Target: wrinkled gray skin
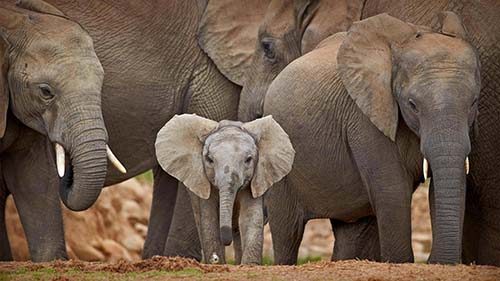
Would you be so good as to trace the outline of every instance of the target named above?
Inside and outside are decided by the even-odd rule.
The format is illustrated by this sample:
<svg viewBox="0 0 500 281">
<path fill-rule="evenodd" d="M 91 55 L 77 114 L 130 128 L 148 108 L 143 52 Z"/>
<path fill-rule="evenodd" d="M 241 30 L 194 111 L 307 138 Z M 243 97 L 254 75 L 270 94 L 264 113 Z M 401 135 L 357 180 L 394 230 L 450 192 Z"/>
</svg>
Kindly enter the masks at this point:
<svg viewBox="0 0 500 281">
<path fill-rule="evenodd" d="M 500 78 L 500 70 L 496 62 L 500 56 L 500 24 L 499 20 L 500 6 L 498 1 L 438 0 L 413 1 L 409 0 L 368 0 L 363 2 L 362 18 L 386 12 L 408 22 L 435 27 L 438 13 L 446 10 L 455 12 L 462 18 L 471 42 L 478 51 L 482 67 L 482 85 L 477 126 L 479 134 L 472 136 L 472 148 L 470 156 L 470 173 L 467 179 L 467 201 L 464 226 L 463 262 L 468 263 L 474 262 L 481 264 L 500 265 L 500 251 L 497 246 L 500 242 L 500 212 L 498 208 L 500 173 L 500 154 L 496 152 L 500 139 L 499 132 L 500 114 L 498 114 L 500 90 L 498 82 Z M 287 32 L 272 35 L 282 41 L 286 38 L 285 48 L 268 51 L 278 53 L 277 57 L 286 59 L 285 64 L 280 64 L 279 60 L 273 63 L 274 65 L 266 64 L 264 42 L 267 28 L 264 23 L 260 28 L 259 37 L 251 72 L 247 74 L 249 78 L 242 91 L 239 109 L 240 120 L 249 121 L 262 115 L 263 98 L 270 83 L 283 68 L 300 54 L 297 37 L 285 36 Z M 376 235 L 376 221 L 368 219 L 363 222 L 357 221 L 358 226 L 340 224 L 347 229 L 347 237 L 358 237 L 362 239 L 346 242 L 362 250 L 364 257 L 378 256 L 376 252 L 371 251 L 378 240 L 369 238 Z M 275 17 L 281 24 L 285 18 L 288 22 L 288 31 L 294 27 L 292 18 Z M 339 256 L 347 257 L 352 256 L 349 249 L 342 247 L 342 251 L 347 250 L 346 255 L 342 254 Z M 335 234 L 337 242 L 340 233 L 343 237 L 346 232 L 338 230 Z M 336 242 L 333 259 L 339 253 Z M 281 54 L 295 54 L 295 56 L 285 56 Z M 364 245 L 364 241 L 370 241 L 369 245 Z M 319 29 L 326 28 L 320 24 Z M 333 226 L 339 223 L 332 221 Z M 274 26 L 271 21 L 268 26 Z M 340 229 L 334 226 L 333 229 Z"/>
<path fill-rule="evenodd" d="M 225 120 L 218 123 L 195 115 L 184 114 L 173 118 L 159 131 L 155 147 L 159 163 L 164 170 L 182 182 L 189 191 L 203 251 L 204 261 L 212 263 L 225 263 L 224 245 L 229 246 L 233 239 L 233 228 L 237 226 L 241 230 L 241 234 L 234 237 L 236 263 L 246 264 L 262 264 L 262 252 L 264 218 L 263 209 L 263 194 L 275 183 L 282 179 L 291 169 L 295 152 L 286 133 L 270 116 L 246 123 Z"/>
<path fill-rule="evenodd" d="M 30 56 L 16 56 L 16 61 L 26 60 L 28 67 L 23 63 L 11 64 L 12 73 L 9 77 L 13 88 L 22 87 L 26 90 L 14 98 L 11 92 L 11 105 L 6 135 L 1 140 L 2 153 L 1 157 L 2 179 L 0 199 L 4 199 L 9 193 L 13 193 L 29 243 L 31 258 L 38 261 L 66 258 L 58 193 L 59 185 L 55 171 L 53 147 L 41 133 L 48 135 L 51 142 L 61 142 L 73 162 L 73 178 L 67 166 L 68 185 L 63 187 L 61 195 L 65 204 L 72 209 L 85 209 L 96 199 L 103 185 L 110 185 L 132 177 L 152 168 L 156 174 L 153 204 L 149 231 L 143 255 L 147 257 L 157 254 L 182 255 L 201 259 L 200 248 L 188 197 L 178 194 L 184 201 L 177 206 L 182 210 L 175 221 L 183 226 L 173 225 L 172 246 L 166 245 L 178 182 L 158 168 L 154 151 L 154 143 L 158 130 L 176 113 L 191 111 L 214 120 L 235 119 L 240 88 L 227 80 L 198 46 L 196 39 L 197 25 L 205 6 L 198 1 L 168 1 L 157 3 L 146 1 L 48 1 L 72 20 L 23 10 L 24 17 L 45 33 L 55 33 L 54 40 L 48 35 L 36 37 L 27 31 L 21 35 L 34 40 L 21 40 L 23 46 L 9 49 L 17 52 L 33 46 L 39 48 Z M 121 174 L 111 165 L 107 168 L 104 147 L 109 135 L 109 145 L 127 169 L 127 174 Z M 46 73 L 43 79 L 49 79 L 56 94 L 52 107 L 45 111 L 47 104 L 42 98 L 39 75 Z M 8 261 L 11 257 L 4 227 L 0 231 L 0 258 Z M 78 77 L 80 70 L 72 68 L 84 63 L 90 65 L 82 68 L 89 72 L 92 66 L 95 70 L 83 78 Z M 29 71 L 29 88 L 15 80 L 24 71 Z M 102 71 L 92 50 L 90 38 L 106 76 L 101 91 Z M 37 103 L 22 107 L 26 95 L 34 96 Z M 92 146 L 90 156 L 76 150 L 81 146 Z M 46 42 L 56 46 L 56 56 L 40 42 Z M 4 201 L 1 201 L 0 226 L 4 225 Z M 15 1 L 2 1 L 1 6 L 10 6 Z M 68 63 L 72 66 L 71 71 L 61 67 Z M 83 161 L 88 167 L 78 166 L 79 158 Z M 41 27 L 39 20 L 51 27 Z M 98 106 L 102 100 L 102 116 Z M 61 50 L 65 46 L 80 46 Z M 107 135 L 103 122 L 103 115 L 107 128 Z"/>
<path fill-rule="evenodd" d="M 499 112 L 500 104 L 500 67 L 498 63 L 500 56 L 500 3 L 494 0 L 483 1 L 447 0 L 429 0 L 425 1 L 399 0 L 367 0 L 365 7 L 363 17 L 368 17 L 383 12 L 387 12 L 403 20 L 417 24 L 436 26 L 436 15 L 443 10 L 453 11 L 462 17 L 470 38 L 471 43 L 478 49 L 481 65 L 481 74 L 482 84 L 477 123 L 478 134 L 472 138 L 472 149 L 470 155 L 470 173 L 467 178 L 466 206 L 464 226 L 463 249 L 463 263 L 469 263 L 486 264 L 500 266 L 500 208 L 498 208 L 500 200 L 500 153 L 497 149 L 500 145 L 500 116 Z M 436 191 L 435 182 L 431 194 Z"/>
<path fill-rule="evenodd" d="M 470 150 L 469 134 L 476 116 L 480 85 L 479 78 L 479 66 L 474 49 L 460 37 L 427 32 L 425 28 L 415 28 L 386 15 L 381 15 L 378 21 L 374 18 L 355 24 L 348 35 L 341 34 L 328 38 L 315 50 L 296 60 L 281 72 L 271 85 L 265 99 L 264 114 L 272 114 L 289 135 L 297 152 L 294 167 L 281 186 L 276 186 L 266 197 L 276 263 L 295 264 L 305 224 L 311 218 L 331 218 L 345 222 L 353 222 L 370 215 L 376 215 L 380 242 L 380 260 L 394 262 L 412 262 L 411 233 L 411 195 L 422 179 L 422 154 L 428 159 L 431 166 L 435 192 L 431 199 L 431 207 L 433 214 L 433 246 L 429 262 L 456 263 L 461 262 L 461 237 L 465 198 L 465 178 L 464 161 Z M 395 109 L 400 119 L 376 119 Z M 389 126 L 396 129 L 393 142 L 387 132 Z M 374 58 L 373 50 L 377 51 L 377 60 L 369 61 Z M 389 65 L 381 62 L 390 57 Z M 342 43 L 344 52 L 338 51 Z"/>
</svg>

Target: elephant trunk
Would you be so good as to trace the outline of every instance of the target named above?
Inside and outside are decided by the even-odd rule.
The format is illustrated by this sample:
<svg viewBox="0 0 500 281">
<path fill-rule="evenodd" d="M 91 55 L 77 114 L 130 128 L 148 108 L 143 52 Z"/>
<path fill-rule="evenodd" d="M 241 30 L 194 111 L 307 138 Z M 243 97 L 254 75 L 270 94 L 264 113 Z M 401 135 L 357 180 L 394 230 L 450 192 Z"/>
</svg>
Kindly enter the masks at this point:
<svg viewBox="0 0 500 281">
<path fill-rule="evenodd" d="M 93 110 L 87 110 L 83 112 L 73 108 L 72 112 L 80 112 L 80 115 L 76 114 L 68 116 L 68 124 L 63 143 L 64 148 L 69 154 L 70 162 L 66 164 L 66 170 L 60 182 L 60 196 L 65 206 L 74 211 L 81 211 L 89 208 L 97 199 L 104 184 L 107 172 L 107 144 L 108 137 L 100 109 L 97 105 Z"/>
<path fill-rule="evenodd" d="M 437 133 L 423 140 L 424 148 L 424 153 L 431 167 L 433 189 L 430 193 L 430 201 L 433 224 L 433 243 L 431 255 L 429 262 L 434 263 L 456 264 L 461 262 L 463 224 L 465 207 L 466 173 L 465 164 L 467 155 L 470 151 L 470 143 L 466 129 L 454 132 L 452 137 Z M 450 132 L 450 130 L 438 130 L 442 132 Z"/>
<path fill-rule="evenodd" d="M 227 246 L 231 244 L 232 240 L 232 220 L 234 203 L 236 195 L 231 186 L 226 187 L 220 188 L 219 193 L 219 197 L 220 203 L 219 208 L 220 230 L 221 242 Z"/>
</svg>

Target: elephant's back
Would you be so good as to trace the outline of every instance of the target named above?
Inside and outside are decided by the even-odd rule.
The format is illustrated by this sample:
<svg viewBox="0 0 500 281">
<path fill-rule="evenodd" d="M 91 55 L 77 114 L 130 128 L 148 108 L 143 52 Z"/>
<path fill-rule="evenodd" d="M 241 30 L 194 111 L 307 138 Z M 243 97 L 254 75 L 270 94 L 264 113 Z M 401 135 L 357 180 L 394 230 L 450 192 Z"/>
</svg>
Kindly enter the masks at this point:
<svg viewBox="0 0 500 281">
<path fill-rule="evenodd" d="M 346 137 L 346 132 L 351 114 L 357 113 L 354 103 L 345 90 L 336 71 L 336 49 L 339 44 L 328 44 L 305 55 L 293 62 L 282 71 L 272 83 L 266 95 L 264 109 L 264 114 L 273 116 L 289 135 L 296 152 L 293 170 L 288 177 L 288 181 L 292 184 L 308 214 L 312 217 L 333 217 L 341 219 L 347 219 L 358 216 L 366 215 L 367 197 L 355 165 L 348 152 Z M 349 207 L 340 204 L 331 204 L 338 201 L 349 202 Z"/>
</svg>

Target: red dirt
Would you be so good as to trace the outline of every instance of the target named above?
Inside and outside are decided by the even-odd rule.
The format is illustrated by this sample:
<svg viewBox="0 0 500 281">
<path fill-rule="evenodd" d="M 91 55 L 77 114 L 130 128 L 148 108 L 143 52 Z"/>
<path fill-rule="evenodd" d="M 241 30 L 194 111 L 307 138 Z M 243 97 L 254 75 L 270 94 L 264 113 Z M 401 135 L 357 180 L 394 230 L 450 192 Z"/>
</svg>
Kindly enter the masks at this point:
<svg viewBox="0 0 500 281">
<path fill-rule="evenodd" d="M 88 279 L 88 277 L 100 279 L 104 278 L 121 279 L 133 280 L 151 279 L 155 280 L 204 279 L 229 280 L 331 280 L 368 280 L 372 281 L 385 280 L 458 280 L 463 281 L 468 280 L 489 281 L 500 280 L 500 268 L 489 266 L 462 265 L 452 266 L 416 264 L 391 264 L 360 261 L 324 262 L 311 263 L 300 266 L 251 266 L 209 265 L 201 264 L 193 260 L 178 258 L 155 257 L 151 259 L 138 262 L 131 262 L 121 261 L 114 263 L 89 262 L 75 261 L 43 263 L 36 264 L 28 262 L 0 263 L 0 279 L 6 279 L 23 280 L 35 278 L 58 280 L 77 280 Z M 90 273 L 99 273 L 108 275 L 85 275 Z M 46 273 L 48 275 L 34 275 L 38 272 Z M 149 276 L 148 273 L 156 273 Z"/>
</svg>

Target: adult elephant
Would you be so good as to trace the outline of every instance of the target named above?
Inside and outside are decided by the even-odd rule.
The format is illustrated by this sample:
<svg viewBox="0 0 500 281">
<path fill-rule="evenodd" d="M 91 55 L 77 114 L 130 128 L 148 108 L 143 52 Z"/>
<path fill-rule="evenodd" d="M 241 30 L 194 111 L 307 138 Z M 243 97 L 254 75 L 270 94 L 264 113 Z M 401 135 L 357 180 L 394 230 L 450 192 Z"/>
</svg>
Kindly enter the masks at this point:
<svg viewBox="0 0 500 281">
<path fill-rule="evenodd" d="M 243 58 L 251 56 L 253 42 L 266 1 L 252 1 L 253 9 L 241 9 L 245 1 L 233 1 L 234 7 L 227 1 L 135 1 L 72 1 L 52 0 L 44 2 L 37 0 L 18 1 L 19 9 L 13 6 L 13 0 L 3 0 L 0 16 L 0 31 L 8 45 L 1 45 L 11 67 L 1 69 L 8 72 L 9 83 L 2 82 L 3 87 L 32 87 L 19 93 L 11 92 L 7 133 L 2 139 L 1 171 L 2 211 L 0 251 L 2 260 L 11 258 L 5 232 L 3 205 L 8 192 L 13 193 L 29 243 L 31 259 L 40 261 L 66 257 L 62 232 L 61 212 L 57 192 L 59 185 L 55 171 L 53 147 L 40 132 L 48 135 L 50 141 L 60 143 L 68 155 L 65 175 L 61 181 L 61 197 L 65 205 L 73 210 L 85 210 L 95 201 L 103 185 L 111 185 L 153 168 L 155 176 L 153 203 L 149 231 L 143 255 L 147 257 L 157 254 L 179 254 L 199 258 L 201 253 L 190 205 L 186 195 L 180 191 L 179 213 L 172 226 L 170 247 L 166 241 L 174 208 L 178 181 L 161 171 L 156 161 L 154 144 L 158 130 L 176 113 L 194 113 L 214 120 L 236 119 L 240 88 L 237 84 L 248 62 Z M 228 55 L 236 58 L 230 63 L 229 79 L 221 73 L 212 61 L 199 46 L 197 37 L 228 26 L 212 22 L 217 16 L 213 12 L 219 4 L 240 12 L 240 22 L 230 28 L 240 31 L 228 39 L 238 42 L 243 47 Z M 127 169 L 125 175 L 106 165 L 106 141 Z M 99 155 L 87 159 L 77 148 L 75 141 L 84 143 Z M 29 60 L 24 64 L 21 49 L 15 46 L 14 37 L 19 35 L 18 46 L 38 46 L 25 55 Z M 87 125 L 98 126 L 98 144 L 92 144 Z M 18 110 L 19 100 L 30 105 L 36 111 Z M 6 94 L 2 93 L 2 122 L 5 116 Z M 93 167 L 81 167 L 77 165 L 80 158 L 84 163 Z M 19 28 L 20 32 L 4 34 L 12 28 Z M 54 106 L 45 110 L 55 94 Z M 31 29 L 37 32 L 37 37 L 28 36 Z M 228 12 L 226 22 L 236 14 Z M 68 93 L 63 93 L 60 87 L 68 87 Z M 74 132 L 66 130 L 73 127 L 81 129 Z M 103 68 L 107 78 L 102 82 Z M 78 115 L 83 115 L 83 121 L 77 121 Z M 80 81 L 78 75 L 82 75 L 86 80 Z M 107 133 L 102 119 L 107 124 Z M 27 95 L 38 95 L 34 99 Z"/>
<path fill-rule="evenodd" d="M 352 19 L 359 14 L 364 18 L 386 12 L 408 22 L 436 27 L 438 14 L 446 10 L 453 11 L 462 18 L 471 42 L 478 51 L 482 67 L 482 86 L 477 126 L 479 134 L 472 137 L 471 171 L 468 177 L 463 246 L 463 262 L 500 265 L 500 253 L 497 246 L 500 242 L 500 213 L 497 207 L 500 201 L 498 181 L 500 177 L 498 165 L 500 156 L 494 149 L 498 146 L 496 134 L 500 131 L 497 127 L 499 116 L 498 112 L 500 91 L 499 87 L 500 71 L 496 62 L 500 52 L 500 24 L 497 16 L 500 12 L 500 5 L 498 1 L 434 0 L 419 1 L 403 0 L 366 0 L 358 8 L 363 10 L 350 9 Z M 293 17 L 274 17 L 275 22 L 288 22 L 280 32 L 266 32 L 274 27 L 271 14 L 259 29 L 259 41 L 256 45 L 254 56 L 242 90 L 239 109 L 239 118 L 243 121 L 248 121 L 262 116 L 264 96 L 271 82 L 284 67 L 300 55 L 301 37 L 289 36 L 300 32 Z M 372 237 L 377 224 L 372 218 L 367 221 L 358 221 L 353 225 L 336 221 L 331 223 L 343 226 L 336 234 L 348 237 L 355 237 L 362 235 L 367 238 Z M 360 240 L 350 242 L 354 248 L 366 249 L 366 256 L 378 256 L 373 250 L 376 241 L 369 239 L 371 245 L 366 245 Z M 340 257 L 351 257 L 359 254 L 337 243 L 335 247 L 344 252 Z M 326 30 L 330 22 L 324 22 L 317 28 Z M 284 40 L 292 40 L 293 44 L 283 44 Z"/>
<path fill-rule="evenodd" d="M 5 198 L 11 192 L 14 196 L 27 234 L 30 239 L 29 244 L 34 260 L 43 260 L 47 257 L 65 255 L 63 239 L 51 239 L 55 236 L 62 237 L 61 213 L 59 207 L 51 208 L 59 203 L 57 196 L 57 179 L 53 157 L 54 147 L 59 151 L 59 174 L 73 179 L 61 187 L 61 197 L 64 203 L 74 209 L 83 208 L 96 199 L 104 182 L 107 166 L 106 156 L 108 137 L 101 110 L 101 89 L 103 81 L 103 69 L 95 53 L 91 36 L 78 24 L 57 11 L 46 15 L 25 10 L 3 2 L 0 12 L 0 63 L 1 67 L 0 84 L 0 151 L 1 155 L 0 214 L 0 256 L 2 260 L 12 258 L 5 231 Z M 64 148 L 72 160 L 69 171 L 64 171 Z"/>
</svg>

